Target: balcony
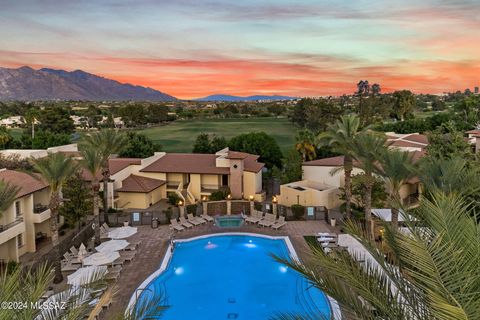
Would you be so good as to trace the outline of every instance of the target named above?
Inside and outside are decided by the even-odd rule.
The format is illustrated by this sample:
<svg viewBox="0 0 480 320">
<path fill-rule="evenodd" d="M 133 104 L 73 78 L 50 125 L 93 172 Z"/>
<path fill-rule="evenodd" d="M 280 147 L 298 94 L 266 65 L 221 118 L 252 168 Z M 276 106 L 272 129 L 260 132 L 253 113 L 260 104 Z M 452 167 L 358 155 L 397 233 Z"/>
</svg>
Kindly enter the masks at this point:
<svg viewBox="0 0 480 320">
<path fill-rule="evenodd" d="M 178 186 L 179 188 L 180 182 L 172 181 L 168 181 L 167 184 L 167 189 L 170 190 L 177 190 Z"/>
<path fill-rule="evenodd" d="M 40 204 L 36 204 L 34 207 L 34 212 L 32 220 L 33 223 L 41 223 L 47 220 L 51 217 L 51 213 L 49 208 L 48 207 L 48 206 Z"/>
<path fill-rule="evenodd" d="M 415 193 L 409 195 L 403 200 L 404 204 L 407 208 L 414 208 L 419 206 L 419 201 L 420 195 L 419 193 Z"/>
<path fill-rule="evenodd" d="M 0 225 L 0 244 L 4 243 L 22 233 L 25 232 L 25 225 L 23 222 L 23 217 L 18 217 L 16 220 L 10 223 L 4 225 Z"/>
<path fill-rule="evenodd" d="M 215 184 L 202 184 L 201 187 L 201 192 L 204 193 L 210 193 L 216 191 L 220 189 L 220 186 Z"/>
</svg>

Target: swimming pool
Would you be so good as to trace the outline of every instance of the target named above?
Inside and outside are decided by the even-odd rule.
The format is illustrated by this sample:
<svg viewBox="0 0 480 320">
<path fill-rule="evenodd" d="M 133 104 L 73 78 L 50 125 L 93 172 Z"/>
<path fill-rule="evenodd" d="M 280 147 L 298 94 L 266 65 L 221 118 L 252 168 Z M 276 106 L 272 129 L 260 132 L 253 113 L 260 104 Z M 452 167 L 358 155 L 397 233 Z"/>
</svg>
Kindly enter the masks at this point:
<svg viewBox="0 0 480 320">
<path fill-rule="evenodd" d="M 149 299 L 152 294 L 163 295 L 165 305 L 170 306 L 161 319 L 244 319 L 248 320 L 267 319 L 279 312 L 293 312 L 301 314 L 313 313 L 324 315 L 327 319 L 331 313 L 330 301 L 322 292 L 315 288 L 311 288 L 300 275 L 286 266 L 274 261 L 270 254 L 274 254 L 290 259 L 296 255 L 287 237 L 270 237 L 240 233 L 204 236 L 185 241 L 179 239 L 172 254 L 167 253 L 160 269 L 149 277 L 139 288 L 140 294 L 139 299 Z M 131 306 L 135 301 L 135 293 L 130 302 Z"/>
</svg>

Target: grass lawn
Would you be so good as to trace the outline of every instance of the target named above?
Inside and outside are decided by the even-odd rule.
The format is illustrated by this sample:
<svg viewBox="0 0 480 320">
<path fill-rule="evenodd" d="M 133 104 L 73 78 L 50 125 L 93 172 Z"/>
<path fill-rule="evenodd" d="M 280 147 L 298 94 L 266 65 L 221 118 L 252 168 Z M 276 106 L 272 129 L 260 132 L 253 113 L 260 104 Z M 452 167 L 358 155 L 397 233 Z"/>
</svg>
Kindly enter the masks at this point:
<svg viewBox="0 0 480 320">
<path fill-rule="evenodd" d="M 17 128 L 13 128 L 9 130 L 10 133 L 14 139 L 19 140 L 20 140 L 21 137 L 23 132 L 23 129 Z"/>
<path fill-rule="evenodd" d="M 168 125 L 150 128 L 139 131 L 163 146 L 163 150 L 167 152 L 191 152 L 196 138 L 200 133 L 204 133 L 215 134 L 219 136 L 223 136 L 228 139 L 240 134 L 256 131 L 263 131 L 272 136 L 278 143 L 283 153 L 292 148 L 294 144 L 296 129 L 286 118 L 250 118 L 248 119 L 200 119 L 176 121 Z"/>
</svg>

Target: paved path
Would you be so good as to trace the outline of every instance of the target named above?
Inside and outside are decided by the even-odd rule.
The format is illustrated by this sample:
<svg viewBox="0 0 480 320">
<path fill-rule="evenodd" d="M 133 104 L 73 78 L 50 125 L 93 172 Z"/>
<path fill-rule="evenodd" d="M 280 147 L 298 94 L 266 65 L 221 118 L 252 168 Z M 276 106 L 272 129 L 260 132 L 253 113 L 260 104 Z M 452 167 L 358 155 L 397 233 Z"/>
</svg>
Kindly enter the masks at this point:
<svg viewBox="0 0 480 320">
<path fill-rule="evenodd" d="M 135 290 L 149 275 L 159 268 L 169 242 L 171 232 L 168 226 L 162 225 L 157 229 L 153 229 L 149 226 L 144 226 L 138 227 L 138 233 L 128 239 L 134 241 L 139 240 L 143 241 L 137 250 L 137 255 L 133 261 L 124 265 L 122 272 L 117 282 L 117 292 L 112 305 L 107 312 L 102 313 L 104 319 L 111 319 L 116 315 L 123 312 Z M 269 228 L 260 228 L 256 226 L 249 225 L 238 228 L 217 228 L 210 223 L 174 234 L 176 238 L 188 238 L 200 235 L 225 232 L 248 232 L 272 235 L 282 235 L 289 236 L 296 251 L 301 259 L 305 259 L 308 254 L 308 247 L 302 236 L 309 235 L 314 235 L 319 232 L 326 232 L 339 231 L 332 228 L 322 221 L 291 221 L 280 230 L 276 231 Z"/>
</svg>

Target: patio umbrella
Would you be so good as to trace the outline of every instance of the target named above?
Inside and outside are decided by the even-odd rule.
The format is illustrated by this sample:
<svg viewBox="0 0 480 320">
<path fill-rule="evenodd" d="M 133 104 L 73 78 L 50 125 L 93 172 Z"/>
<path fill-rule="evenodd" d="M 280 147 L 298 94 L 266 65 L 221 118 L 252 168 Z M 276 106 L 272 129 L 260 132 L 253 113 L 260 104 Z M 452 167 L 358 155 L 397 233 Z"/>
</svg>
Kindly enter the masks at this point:
<svg viewBox="0 0 480 320">
<path fill-rule="evenodd" d="M 87 257 L 83 260 L 83 265 L 93 265 L 97 266 L 104 265 L 108 265 L 112 263 L 121 256 L 120 255 L 117 251 L 113 251 L 111 252 L 98 252 L 91 255 Z"/>
<path fill-rule="evenodd" d="M 92 280 L 97 280 L 101 277 L 105 276 L 107 272 L 107 266 L 89 266 L 87 267 L 83 267 L 79 269 L 75 272 L 67 277 L 67 283 L 74 286 L 78 286 L 88 284 Z"/>
<path fill-rule="evenodd" d="M 129 244 L 129 242 L 125 240 L 110 240 L 105 242 L 94 248 L 99 252 L 109 252 L 122 250 L 126 248 Z"/>
<path fill-rule="evenodd" d="M 131 236 L 137 232 L 137 228 L 135 227 L 125 226 L 127 227 L 123 227 L 111 229 L 112 230 L 108 233 L 108 237 L 112 239 L 122 239 L 127 238 Z"/>
<path fill-rule="evenodd" d="M 78 251 L 78 255 L 81 256 L 79 255 L 86 256 L 88 254 L 87 250 L 84 244 L 82 242 L 81 244 Z"/>
</svg>

